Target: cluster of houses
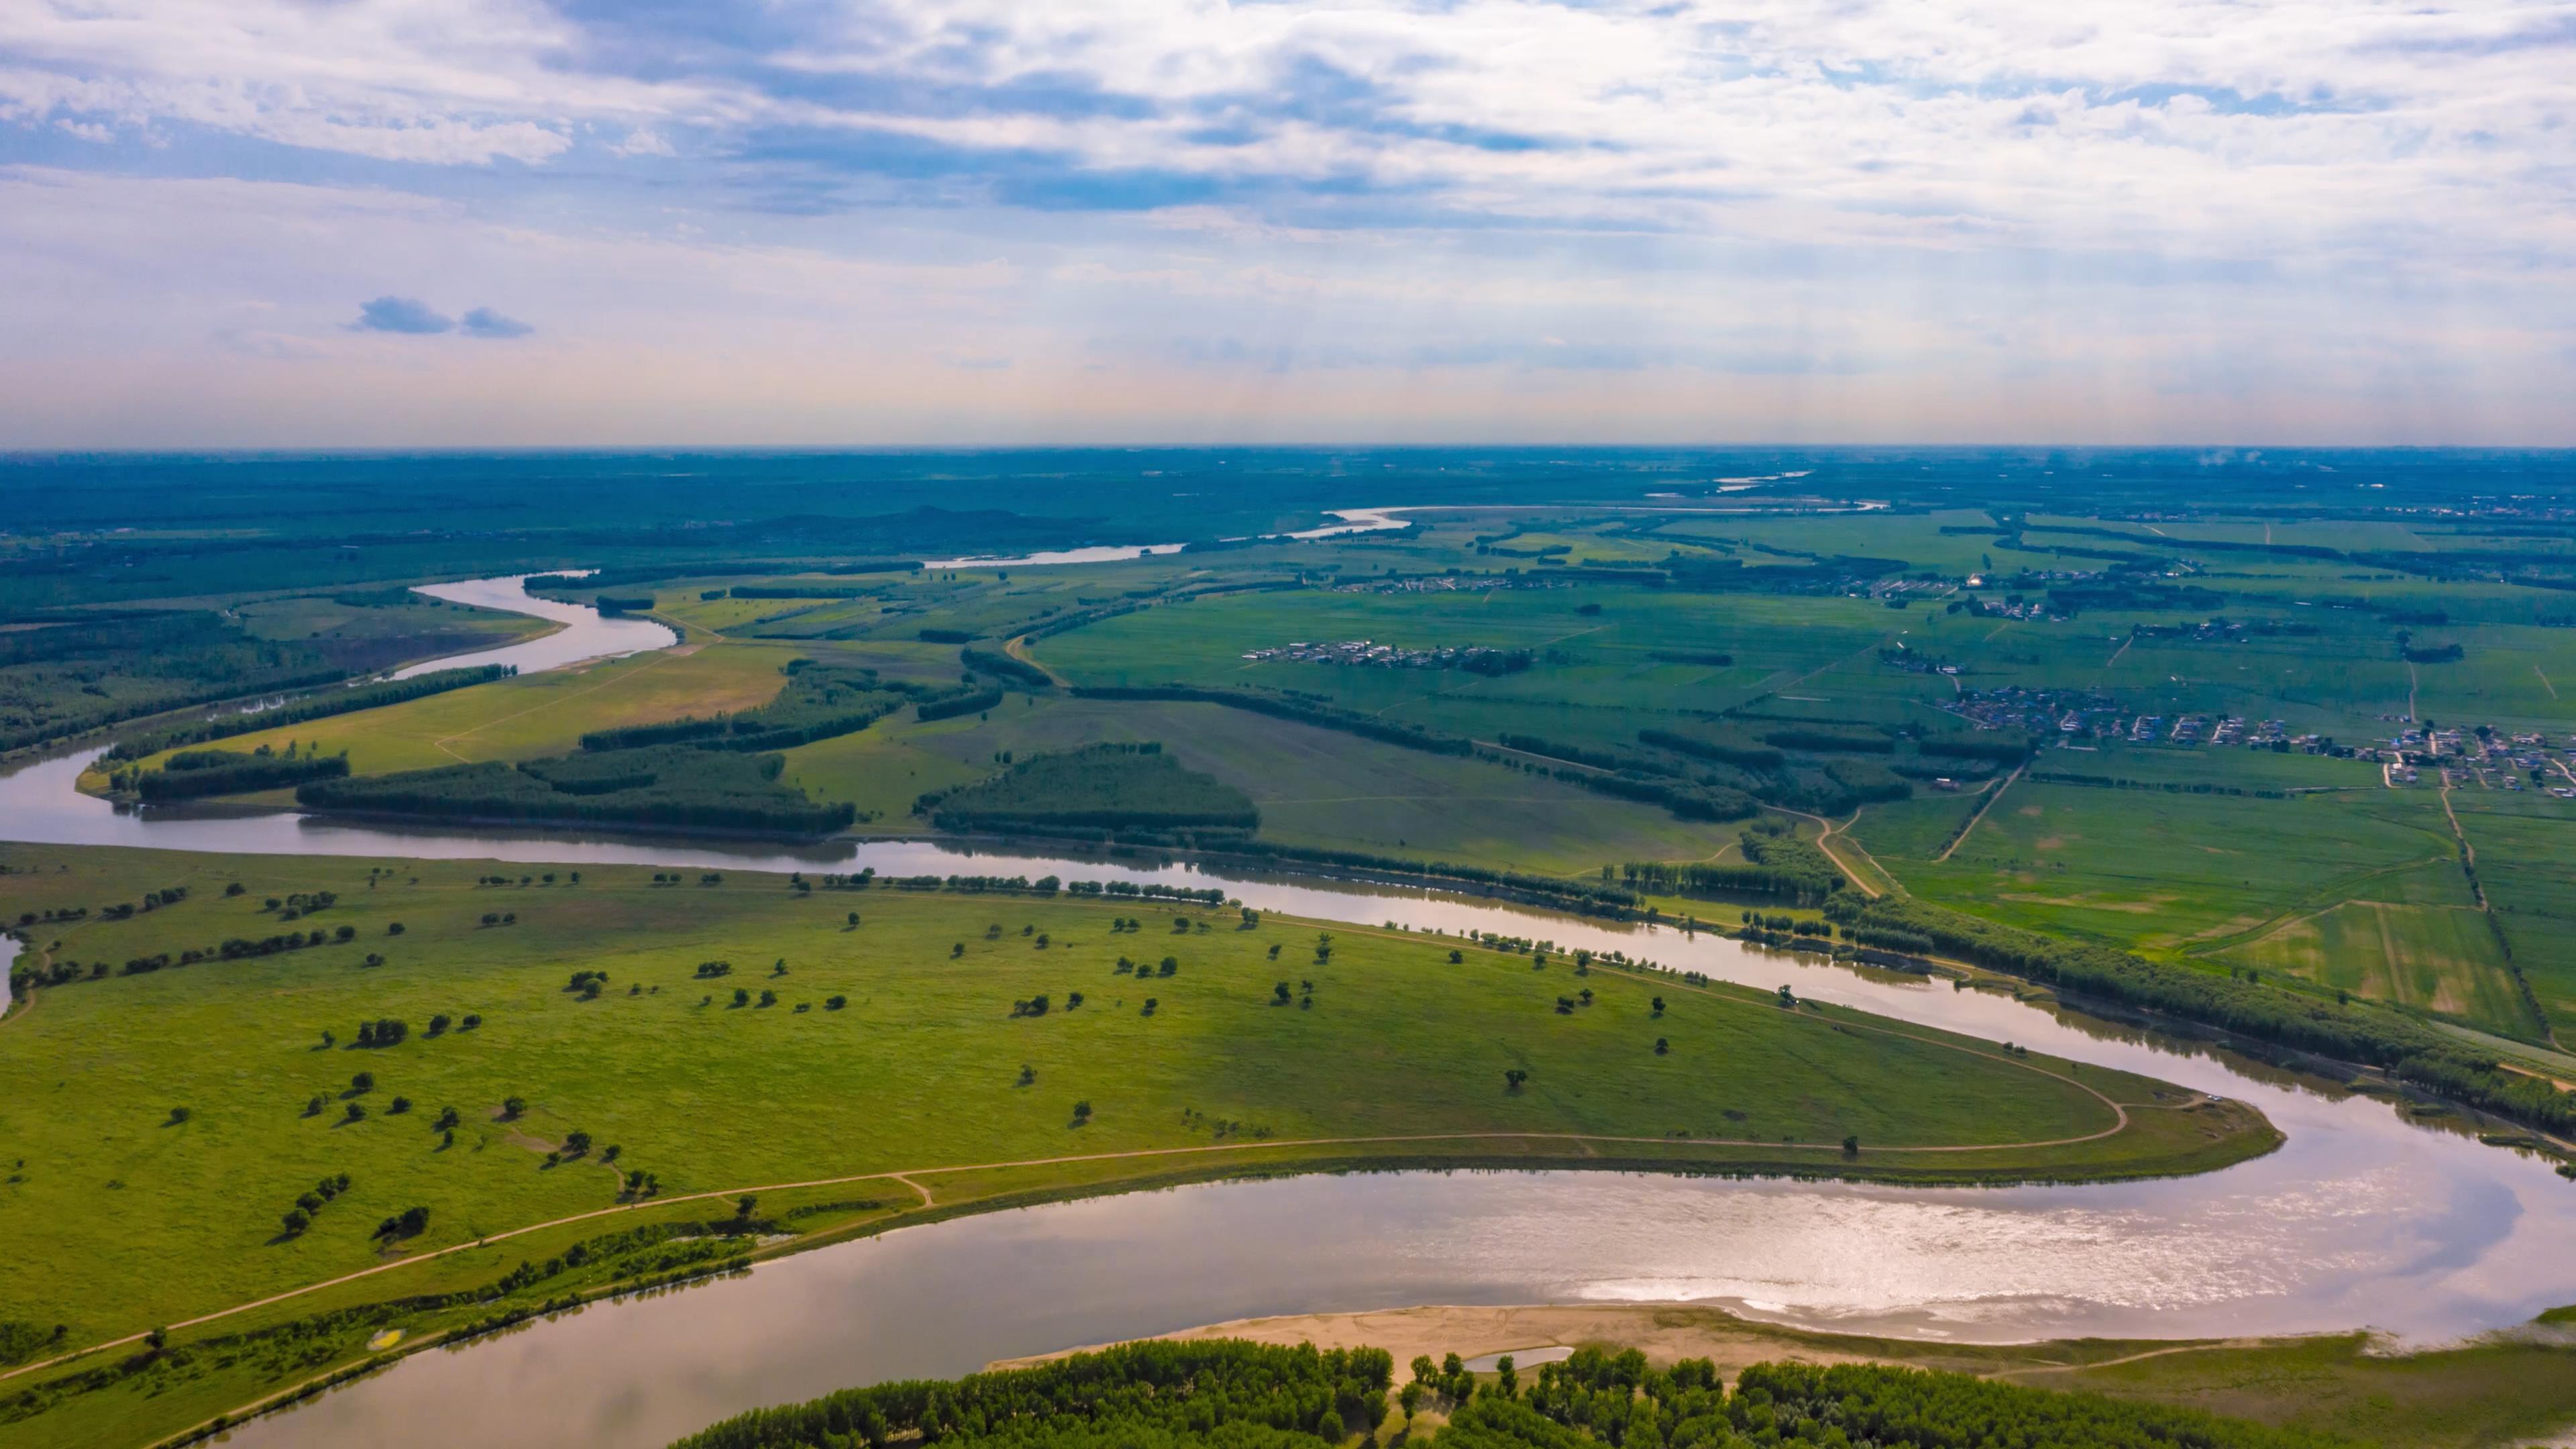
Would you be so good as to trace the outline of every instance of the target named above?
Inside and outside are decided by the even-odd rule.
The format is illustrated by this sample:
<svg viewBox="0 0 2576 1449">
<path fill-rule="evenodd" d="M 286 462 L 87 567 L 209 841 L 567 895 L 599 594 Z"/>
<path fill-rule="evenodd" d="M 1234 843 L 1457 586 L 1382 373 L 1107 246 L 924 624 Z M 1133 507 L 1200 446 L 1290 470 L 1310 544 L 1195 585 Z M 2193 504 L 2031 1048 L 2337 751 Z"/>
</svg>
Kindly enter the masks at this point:
<svg viewBox="0 0 2576 1449">
<path fill-rule="evenodd" d="M 1380 667 L 1440 669 L 1459 668 L 1488 673 L 1512 672 L 1529 667 L 1531 656 L 1528 650 L 1502 650 L 1479 646 L 1449 646 L 1427 649 L 1406 648 L 1359 639 L 1327 643 L 1297 641 L 1286 645 L 1253 650 L 1240 655 L 1244 660 L 1260 662 L 1285 661 Z"/>
<path fill-rule="evenodd" d="M 2421 767 L 2438 767 L 2440 783 L 2517 791 L 2534 787 L 2561 799 L 2576 799 L 2576 777 L 2567 761 L 2576 760 L 2576 735 L 2569 735 L 2554 750 L 2546 736 L 2538 732 L 2507 734 L 2487 726 L 2447 727 L 2409 724 L 2363 757 L 2383 761 L 2390 785 L 2419 783 Z"/>
<path fill-rule="evenodd" d="M 2004 686 L 1991 689 L 1968 690 L 1935 706 L 1985 729 L 2017 729 L 2037 737 L 2050 735 L 2116 738 L 2124 732 L 2130 715 L 2106 695 L 2090 692 L 2030 689 L 2018 686 Z M 1955 666 L 1938 666 L 1938 673 L 1956 673 Z"/>
</svg>

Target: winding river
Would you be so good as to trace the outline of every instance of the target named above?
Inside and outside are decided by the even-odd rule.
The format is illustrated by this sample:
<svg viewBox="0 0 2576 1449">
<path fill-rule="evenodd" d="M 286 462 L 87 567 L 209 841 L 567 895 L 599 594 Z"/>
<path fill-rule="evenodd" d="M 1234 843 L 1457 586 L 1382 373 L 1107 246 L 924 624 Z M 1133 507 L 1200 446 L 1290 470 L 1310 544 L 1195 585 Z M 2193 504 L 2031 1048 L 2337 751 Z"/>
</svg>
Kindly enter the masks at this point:
<svg viewBox="0 0 2576 1449">
<path fill-rule="evenodd" d="M 725 1280 L 603 1304 L 454 1349 L 430 1352 L 231 1434 L 255 1446 L 633 1445 L 659 1443 L 737 1410 L 887 1377 L 967 1372 L 992 1359 L 1248 1316 L 1433 1302 L 1700 1301 L 1803 1326 L 1990 1341 L 2073 1335 L 2192 1336 L 2377 1328 L 2421 1344 L 2511 1325 L 2576 1298 L 2576 1190 L 2541 1162 L 2213 1048 L 1939 983 L 1866 974 L 1665 927 L 1575 920 L 1532 909 L 1415 890 L 1216 871 L 1144 859 L 1085 860 L 907 842 L 836 843 L 810 848 L 333 824 L 293 814 L 119 809 L 73 788 L 86 753 L 38 761 L 0 777 L 0 835 L 15 840 L 223 851 L 717 867 L 1039 874 L 1221 886 L 1259 909 L 1335 921 L 1531 936 L 1645 956 L 1664 964 L 2140 1072 L 2253 1103 L 2288 1135 L 2281 1151 L 2219 1173 L 2148 1183 L 1949 1190 L 1569 1172 L 1403 1173 L 1201 1185 L 963 1218 L 800 1254 Z M 490 657 L 534 669 L 630 651 L 634 636 L 575 608 L 562 631 Z M 475 602 L 517 609 L 515 580 L 485 580 Z"/>
</svg>

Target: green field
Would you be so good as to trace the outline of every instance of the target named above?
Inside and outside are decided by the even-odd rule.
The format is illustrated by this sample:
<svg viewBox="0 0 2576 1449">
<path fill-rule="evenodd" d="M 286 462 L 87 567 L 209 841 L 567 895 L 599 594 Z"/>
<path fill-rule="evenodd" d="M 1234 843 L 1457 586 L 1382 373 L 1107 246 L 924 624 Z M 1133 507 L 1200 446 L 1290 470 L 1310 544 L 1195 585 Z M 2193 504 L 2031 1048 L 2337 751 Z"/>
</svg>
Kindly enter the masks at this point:
<svg viewBox="0 0 2576 1449">
<path fill-rule="evenodd" d="M 373 774 L 489 760 L 511 761 L 569 752 L 588 731 L 752 708 L 774 697 L 784 682 L 778 670 L 796 651 L 758 644 L 723 644 L 656 652 L 508 679 L 381 708 L 234 737 L 225 747 L 249 752 L 264 744 L 282 751 L 290 740 L 322 753 L 348 752 L 354 773 Z M 143 761 L 145 769 L 159 767 L 164 756 Z"/>
<path fill-rule="evenodd" d="M 1261 813 L 1260 838 L 1294 845 L 1377 851 L 1558 874 L 1585 874 L 1608 862 L 1640 858 L 1702 859 L 1734 839 L 1727 827 L 1676 820 L 1659 808 L 1599 797 L 1552 779 L 1467 759 L 1403 749 L 1300 723 L 1206 704 L 1085 700 L 1014 695 L 988 719 L 964 718 L 922 726 L 894 720 L 846 740 L 824 742 L 790 752 L 790 773 L 821 797 L 868 799 L 859 793 L 891 783 L 901 769 L 902 798 L 887 818 L 901 825 L 913 794 L 991 771 L 995 753 L 1065 749 L 1086 741 L 1160 742 L 1183 764 L 1248 794 Z"/>
<path fill-rule="evenodd" d="M 1647 1138 L 1595 1160 L 1677 1159 L 1913 1178 L 2110 1175 L 2206 1169 L 2268 1148 L 2274 1134 L 2242 1109 L 2186 1108 L 2192 1093 L 2044 1059 L 1841 1012 L 1785 1011 L 1763 994 L 1530 961 L 1399 933 L 1333 927 L 1326 961 L 1315 925 L 1206 909 L 940 893 L 795 891 L 774 875 L 658 885 L 641 869 L 478 886 L 490 865 L 196 857 L 147 852 L 9 847 L 0 891 L 17 910 L 104 905 L 183 885 L 186 900 L 132 917 L 37 929 L 46 959 L 111 962 L 278 929 L 266 898 L 337 892 L 292 927 L 352 927 L 350 942 L 48 987 L 1 1024 L 0 1128 L 20 1159 L 0 1199 L 0 1231 L 51 1247 L 0 1266 L 0 1298 L 22 1322 L 68 1324 L 68 1344 L 94 1343 L 411 1254 L 618 1203 L 621 1171 L 651 1170 L 667 1198 L 786 1181 L 1170 1148 L 1236 1141 L 1464 1135 L 1404 1148 L 1423 1160 L 1491 1158 L 1480 1132 Z M 311 1183 L 339 1172 L 354 1184 L 301 1234 L 281 1234 L 280 1216 Z M 429 1209 L 428 1231 L 391 1249 L 373 1236 L 378 1221 L 415 1204 Z M 1097 1165 L 1076 1173 L 1021 1168 L 1015 1191 L 1098 1182 Z M 356 1048 L 360 1025 L 390 1018 L 410 1026 L 399 1046 Z M 568 988 L 568 961 L 608 975 L 596 998 Z M 596 1146 L 558 1165 L 549 1155 L 577 1128 Z M 2133 1105 L 2120 1131 L 2098 1090 Z M 433 1123 L 450 1106 L 461 1116 L 451 1145 Z M 433 1014 L 481 1022 L 430 1033 Z"/>
</svg>

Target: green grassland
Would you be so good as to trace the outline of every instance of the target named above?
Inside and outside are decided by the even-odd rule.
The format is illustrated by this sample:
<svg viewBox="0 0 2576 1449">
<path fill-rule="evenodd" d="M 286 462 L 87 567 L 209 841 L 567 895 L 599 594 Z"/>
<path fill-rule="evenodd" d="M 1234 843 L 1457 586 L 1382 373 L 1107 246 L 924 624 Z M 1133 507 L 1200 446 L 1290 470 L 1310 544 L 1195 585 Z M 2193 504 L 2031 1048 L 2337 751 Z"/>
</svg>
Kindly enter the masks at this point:
<svg viewBox="0 0 2576 1449">
<path fill-rule="evenodd" d="M 1852 832 L 1874 860 L 1916 893 L 2031 929 L 2125 946 L 2163 959 L 2278 973 L 2528 1040 L 2544 1033 L 2458 867 L 2436 791 L 2365 789 L 2273 799 L 2036 784 L 2017 782 L 1943 861 L 1936 859 L 1971 800 L 1934 796 L 1865 811 Z M 2088 760 L 2084 773 L 2224 781 L 2241 765 L 2245 789 L 2281 787 L 2327 761 L 2251 752 L 2108 750 Z M 2073 752 L 2052 751 L 2038 765 L 2054 769 Z"/>
<path fill-rule="evenodd" d="M 797 651 L 758 643 L 725 643 L 661 651 L 507 679 L 385 707 L 235 737 L 226 747 L 248 752 L 264 744 L 282 752 L 289 741 L 326 754 L 348 751 L 353 773 L 364 775 L 492 760 L 511 761 L 563 753 L 578 748 L 581 734 L 603 729 L 753 708 L 774 698 L 785 680 L 778 670 Z M 143 761 L 144 768 L 161 768 L 167 755 Z"/>
<path fill-rule="evenodd" d="M 694 649 L 517 681 L 273 733 L 349 754 L 357 774 L 560 753 L 588 729 L 753 706 L 777 686 L 776 665 L 798 654 L 930 685 L 957 677 L 957 645 L 920 639 L 922 631 L 974 634 L 986 648 L 1033 629 L 1032 658 L 1074 685 L 1253 686 L 1322 696 L 1335 708 L 1481 741 L 1524 734 L 1586 750 L 1635 750 L 1640 728 L 1703 728 L 1722 713 L 1843 720 L 1938 734 L 1964 727 L 1941 707 L 1976 688 L 2099 689 L 2141 713 L 2235 713 L 2360 744 L 2387 737 L 2403 713 L 2563 731 L 2576 717 L 2554 681 L 2576 678 L 2576 629 L 2540 627 L 2531 589 L 2359 569 L 2349 560 L 2189 549 L 2188 539 L 2360 549 L 2475 546 L 2449 530 L 2366 520 L 2125 523 L 2053 515 L 2008 548 L 1969 510 L 1795 516 L 1692 513 L 1468 508 L 1427 511 L 1412 532 L 1182 553 L 1100 565 L 846 576 L 757 573 L 678 578 L 652 589 L 661 615 L 690 630 Z M 2104 744 L 2050 754 L 2032 768 L 2247 794 L 2163 796 L 2022 782 L 1945 861 L 1937 859 L 1981 796 L 1932 794 L 1866 806 L 1842 838 L 1853 869 L 1944 903 L 2218 970 L 2261 970 L 2533 1040 L 2576 1001 L 2558 921 L 2576 919 L 2576 884 L 2551 868 L 2555 802 L 2530 796 L 2492 823 L 2501 945 L 2479 916 L 2432 792 L 2386 792 L 2371 765 L 2296 754 Z M 786 780 L 818 800 L 852 802 L 866 834 L 920 831 L 913 800 L 993 775 L 1003 755 L 1148 739 L 1255 799 L 1264 840 L 1576 875 L 1622 860 L 1695 861 L 1722 852 L 1734 833 L 1546 777 L 1221 708 L 1167 702 L 1072 700 L 1046 689 L 965 718 L 921 724 L 905 710 L 861 732 L 791 751 Z M 2175 582 L 2225 593 L 2224 608 L 2088 609 L 2070 620 L 2011 620 L 1839 594 L 1697 593 L 1578 576 L 1547 560 L 1653 562 L 1673 548 L 1786 578 L 1819 556 L 1893 559 L 1947 576 L 2103 565 L 2065 548 L 2157 548 L 2198 562 Z M 1243 659 L 1254 648 L 1345 639 L 1533 650 L 1533 668 L 1503 675 Z M 2218 641 L 2130 636 L 2132 626 L 2188 623 L 2214 612 L 2290 631 Z M 2410 627 L 2423 642 L 2462 641 L 2460 662 L 2408 665 L 2387 609 L 2447 618 Z M 1386 592 L 1388 576 L 1508 570 L 1513 588 Z M 1962 670 L 1951 677 L 1892 668 L 1879 651 L 1896 644 Z M 730 598 L 734 587 L 864 591 L 862 598 Z M 1301 577 L 1313 587 L 1192 596 L 1231 585 Z M 2109 528 L 2121 539 L 2044 532 L 2047 524 Z"/>
<path fill-rule="evenodd" d="M 2461 1346 L 2406 1354 L 2388 1352 L 2364 1333 L 2251 1345 L 2222 1344 L 2056 1374 L 2018 1376 L 2016 1382 L 2174 1404 L 2394 1449 L 2467 1449 L 2548 1441 L 2576 1423 L 2576 1350 L 2564 1331 L 2546 1323 L 2487 1336 Z"/>
<path fill-rule="evenodd" d="M 353 927 L 351 942 L 49 987 L 7 1018 L 0 1127 L 20 1164 L 0 1194 L 0 1231 L 50 1248 L 0 1266 L 0 1300 L 26 1321 L 65 1322 L 86 1343 L 386 1261 L 370 1230 L 415 1202 L 432 1211 L 415 1251 L 614 1204 L 619 1180 L 595 1158 L 550 1164 L 545 1153 L 578 1127 L 676 1195 L 805 1178 L 1207 1144 L 1212 1120 L 1278 1139 L 1519 1131 L 1781 1142 L 1773 1148 L 1690 1147 L 1710 1158 L 1895 1176 L 2104 1175 L 2214 1167 L 2274 1141 L 2261 1122 L 2210 1110 L 2154 1110 L 2190 1094 L 2087 1068 L 2082 1082 L 2134 1106 L 2126 1128 L 2060 1064 L 1843 1012 L 1785 1011 L 1761 994 L 1531 962 L 1407 934 L 1334 928 L 1326 961 L 1313 925 L 1223 911 L 892 891 L 796 893 L 774 875 L 656 885 L 646 870 L 591 870 L 547 884 L 520 868 L 9 847 L 0 892 L 15 911 L 98 905 L 184 884 L 190 897 L 150 913 L 34 930 L 46 959 L 109 962 L 278 929 L 266 897 L 337 892 L 296 926 Z M 278 1217 L 313 1180 L 340 1171 L 356 1184 L 302 1235 L 281 1239 Z M 361 1022 L 407 1021 L 401 1045 L 353 1048 Z M 608 974 L 596 1000 L 566 987 L 570 965 Z M 1112 969 L 1119 956 L 1177 967 L 1148 981 Z M 463 1116 L 451 1146 L 431 1125 L 451 1105 Z M 776 1005 L 733 1005 L 735 989 L 777 993 Z M 1580 985 L 1596 996 L 1569 1016 L 1554 1007 Z M 433 1013 L 483 1020 L 430 1035 Z M 1054 1009 L 1029 1017 L 1012 1007 L 1043 993 Z M 1891 1149 L 1937 1144 L 1978 1151 L 1906 1155 Z M 1506 1091 L 1506 1067 L 1532 1073 L 1524 1090 Z M 1302 1004 L 1273 1005 L 1283 979 Z"/>
<path fill-rule="evenodd" d="M 924 725 L 900 720 L 789 752 L 789 776 L 817 797 L 891 805 L 885 821 L 903 827 L 913 796 L 990 774 L 996 754 L 1068 749 L 1089 741 L 1160 742 L 1187 768 L 1206 773 L 1250 796 L 1262 816 L 1259 838 L 1285 844 L 1370 851 L 1559 874 L 1589 873 L 1611 860 L 1704 858 L 1735 838 L 1730 828 L 1677 820 L 1659 808 L 1598 797 L 1556 780 L 1479 761 L 1397 748 L 1318 727 L 1208 704 L 1158 701 L 1109 701 L 1013 695 L 987 718 L 966 717 Z"/>
</svg>

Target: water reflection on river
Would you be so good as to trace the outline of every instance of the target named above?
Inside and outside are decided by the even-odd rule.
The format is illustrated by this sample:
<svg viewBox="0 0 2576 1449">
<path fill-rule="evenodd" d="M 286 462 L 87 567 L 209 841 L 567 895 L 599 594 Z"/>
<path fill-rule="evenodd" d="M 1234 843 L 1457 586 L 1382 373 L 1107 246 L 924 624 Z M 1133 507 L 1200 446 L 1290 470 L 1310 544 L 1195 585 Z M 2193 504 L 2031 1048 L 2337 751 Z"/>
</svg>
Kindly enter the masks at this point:
<svg viewBox="0 0 2576 1449">
<path fill-rule="evenodd" d="M 1986 1340 L 2077 1333 L 2215 1335 L 2339 1327 L 2403 1317 L 2420 1330 L 2464 1330 L 2541 1303 L 2530 1270 L 2564 1277 L 2568 1193 L 2542 1214 L 2490 1178 L 2445 1185 L 2436 1160 L 2390 1160 L 2380 1133 L 2363 1146 L 2296 1125 L 2304 1150 L 2233 1170 L 2218 1194 L 2194 1181 L 2118 1187 L 1939 1191 L 1581 1173 L 1408 1173 L 1187 1187 L 964 1219 L 816 1251 L 729 1280 L 588 1309 L 459 1350 L 432 1351 L 237 1434 L 247 1446 L 365 1443 L 387 1449 L 463 1444 L 585 1446 L 657 1444 L 739 1410 L 885 1378 L 968 1373 L 991 1359 L 1258 1315 L 1438 1303 L 1695 1300 L 1813 1325 Z"/>
</svg>

